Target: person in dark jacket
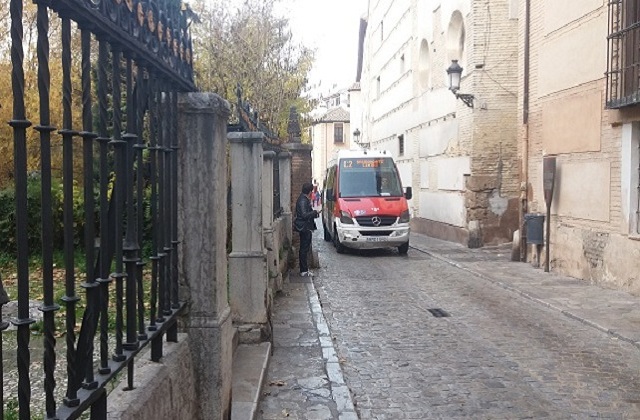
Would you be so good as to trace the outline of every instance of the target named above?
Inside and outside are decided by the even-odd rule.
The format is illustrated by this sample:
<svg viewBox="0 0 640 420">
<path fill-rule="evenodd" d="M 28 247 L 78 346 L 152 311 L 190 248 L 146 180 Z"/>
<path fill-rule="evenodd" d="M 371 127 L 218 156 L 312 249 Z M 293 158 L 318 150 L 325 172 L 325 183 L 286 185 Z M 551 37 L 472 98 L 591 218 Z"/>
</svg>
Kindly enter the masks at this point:
<svg viewBox="0 0 640 420">
<path fill-rule="evenodd" d="M 309 271 L 307 259 L 311 244 L 312 238 L 312 232 L 316 227 L 314 219 L 319 216 L 319 212 L 312 208 L 311 199 L 311 195 L 313 191 L 313 185 L 308 182 L 303 184 L 301 193 L 296 203 L 295 221 L 294 224 L 295 230 L 299 232 L 300 237 L 299 256 L 300 275 L 310 277 L 314 275 Z"/>
</svg>

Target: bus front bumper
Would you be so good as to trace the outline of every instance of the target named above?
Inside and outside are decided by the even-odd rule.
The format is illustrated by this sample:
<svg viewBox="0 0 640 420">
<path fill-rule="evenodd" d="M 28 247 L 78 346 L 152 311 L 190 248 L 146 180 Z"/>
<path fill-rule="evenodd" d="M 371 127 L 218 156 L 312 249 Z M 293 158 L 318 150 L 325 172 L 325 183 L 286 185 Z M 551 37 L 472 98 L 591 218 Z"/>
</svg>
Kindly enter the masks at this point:
<svg viewBox="0 0 640 420">
<path fill-rule="evenodd" d="M 349 227 L 343 225 L 337 228 L 338 237 L 342 245 L 349 248 L 358 249 L 374 249 L 390 247 L 397 247 L 409 242 L 410 229 L 407 223 L 407 226 L 396 227 L 372 228 L 365 228 L 357 226 L 348 225 Z"/>
</svg>

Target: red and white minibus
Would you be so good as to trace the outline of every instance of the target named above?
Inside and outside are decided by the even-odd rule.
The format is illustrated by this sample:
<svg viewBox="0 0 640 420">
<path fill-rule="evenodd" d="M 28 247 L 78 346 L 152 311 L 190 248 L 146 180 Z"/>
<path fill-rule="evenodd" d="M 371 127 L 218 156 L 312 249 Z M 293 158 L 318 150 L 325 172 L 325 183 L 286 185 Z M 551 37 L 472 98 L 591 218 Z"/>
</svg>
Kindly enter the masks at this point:
<svg viewBox="0 0 640 420">
<path fill-rule="evenodd" d="M 403 189 L 396 165 L 390 153 L 386 151 L 366 150 L 341 150 L 328 166 L 324 183 L 322 218 L 325 241 L 333 241 L 338 253 L 343 253 L 345 248 L 366 249 L 397 247 L 400 254 L 406 254 L 409 248 L 410 220 L 410 213 L 407 200 L 412 198 L 411 186 Z"/>
</svg>

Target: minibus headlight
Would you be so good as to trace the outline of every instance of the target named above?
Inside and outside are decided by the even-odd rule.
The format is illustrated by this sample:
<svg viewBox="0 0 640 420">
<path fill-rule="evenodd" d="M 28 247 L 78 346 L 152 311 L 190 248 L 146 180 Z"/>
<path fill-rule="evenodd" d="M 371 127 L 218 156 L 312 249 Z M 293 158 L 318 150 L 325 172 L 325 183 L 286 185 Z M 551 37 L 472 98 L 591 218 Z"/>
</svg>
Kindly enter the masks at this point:
<svg viewBox="0 0 640 420">
<path fill-rule="evenodd" d="M 346 224 L 354 224 L 354 221 L 346 211 L 341 211 L 341 215 L 340 219 L 341 223 Z"/>
<path fill-rule="evenodd" d="M 401 214 L 399 219 L 399 223 L 408 223 L 410 220 L 410 214 L 409 210 L 404 210 Z"/>
</svg>

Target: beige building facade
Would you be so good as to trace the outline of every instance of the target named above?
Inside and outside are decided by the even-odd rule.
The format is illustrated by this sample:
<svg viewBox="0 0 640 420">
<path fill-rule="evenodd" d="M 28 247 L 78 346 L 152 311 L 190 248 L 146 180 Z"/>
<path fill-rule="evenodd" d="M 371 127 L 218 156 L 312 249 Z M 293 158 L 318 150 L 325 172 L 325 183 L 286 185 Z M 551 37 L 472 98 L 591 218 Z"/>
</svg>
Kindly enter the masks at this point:
<svg viewBox="0 0 640 420">
<path fill-rule="evenodd" d="M 640 294 L 640 281 L 638 274 L 638 258 L 640 254 L 639 206 L 640 138 L 640 100 L 637 68 L 640 63 L 638 29 L 633 29 L 639 18 L 637 1 L 610 2 L 603 0 L 519 0 L 519 80 L 518 95 L 519 153 L 522 163 L 523 203 L 525 211 L 547 213 L 543 189 L 543 157 L 555 157 L 556 165 L 554 188 L 550 208 L 548 264 L 551 270 L 606 286 Z M 541 255 L 543 264 L 547 264 L 545 248 Z M 529 259 L 534 251 L 528 249 Z"/>
<path fill-rule="evenodd" d="M 351 149 L 353 142 L 349 113 L 345 107 L 341 106 L 337 106 L 324 112 L 314 119 L 309 129 L 312 147 L 312 177 L 323 190 L 324 188 L 324 178 L 328 163 L 336 154 L 338 150 Z"/>
<path fill-rule="evenodd" d="M 372 148 L 389 150 L 396 159 L 404 186 L 413 187 L 412 212 L 412 228 L 418 232 L 475 247 L 512 241 L 513 232 L 519 228 L 520 188 L 518 150 L 517 100 L 518 88 L 518 1 L 509 0 L 370 0 L 364 20 L 366 27 L 362 37 L 362 72 L 360 82 L 361 119 L 363 140 L 370 142 Z M 468 106 L 449 89 L 447 69 L 455 59 L 464 69 L 459 93 L 473 95 Z"/>
</svg>

